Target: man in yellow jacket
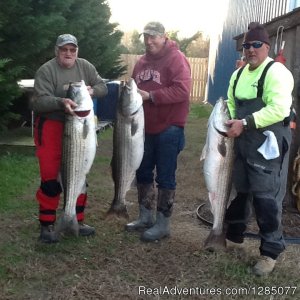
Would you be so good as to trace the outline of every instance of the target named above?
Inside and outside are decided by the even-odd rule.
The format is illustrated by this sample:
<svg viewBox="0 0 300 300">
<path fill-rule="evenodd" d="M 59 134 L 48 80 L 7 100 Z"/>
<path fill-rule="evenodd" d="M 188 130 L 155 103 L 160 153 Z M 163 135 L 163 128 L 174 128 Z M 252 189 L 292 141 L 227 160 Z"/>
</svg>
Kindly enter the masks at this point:
<svg viewBox="0 0 300 300">
<path fill-rule="evenodd" d="M 289 124 L 289 117 L 292 100 L 292 93 L 294 82 L 292 74 L 283 64 L 273 61 L 268 55 L 270 48 L 270 42 L 268 34 L 264 27 L 258 23 L 249 24 L 249 30 L 246 34 L 243 45 L 247 62 L 246 66 L 235 71 L 231 77 L 228 92 L 228 105 L 232 119 L 228 123 L 229 128 L 228 136 L 236 138 L 234 147 L 236 158 L 234 163 L 233 180 L 237 195 L 228 208 L 226 214 L 227 231 L 226 236 L 227 240 L 236 243 L 243 243 L 246 225 L 250 215 L 250 199 L 252 198 L 261 241 L 260 246 L 260 258 L 253 269 L 254 275 L 266 275 L 273 271 L 277 257 L 285 250 L 285 243 L 283 238 L 281 222 L 282 214 L 282 203 L 286 190 L 289 154 L 291 139 L 291 134 Z"/>
</svg>

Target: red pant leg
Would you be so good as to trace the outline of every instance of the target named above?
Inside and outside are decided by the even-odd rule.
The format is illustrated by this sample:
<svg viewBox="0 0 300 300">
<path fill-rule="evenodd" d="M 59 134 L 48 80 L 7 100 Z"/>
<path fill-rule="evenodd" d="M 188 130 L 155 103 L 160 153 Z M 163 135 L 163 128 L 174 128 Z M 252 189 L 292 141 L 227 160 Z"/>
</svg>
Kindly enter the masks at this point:
<svg viewBox="0 0 300 300">
<path fill-rule="evenodd" d="M 79 195 L 77 199 L 76 208 L 77 219 L 80 223 L 81 222 L 84 220 L 84 210 L 86 205 L 87 199 L 87 194 L 85 193 L 83 193 Z"/>
<path fill-rule="evenodd" d="M 35 125 L 34 135 L 34 139 L 36 147 L 36 155 L 39 161 L 40 170 L 41 184 L 36 194 L 37 199 L 39 203 L 39 219 L 41 224 L 45 225 L 54 223 L 56 219 L 56 211 L 59 204 L 61 190 L 61 186 L 57 179 L 60 171 L 62 150 L 63 123 L 59 121 L 43 119 L 44 118 L 37 118 Z"/>
</svg>

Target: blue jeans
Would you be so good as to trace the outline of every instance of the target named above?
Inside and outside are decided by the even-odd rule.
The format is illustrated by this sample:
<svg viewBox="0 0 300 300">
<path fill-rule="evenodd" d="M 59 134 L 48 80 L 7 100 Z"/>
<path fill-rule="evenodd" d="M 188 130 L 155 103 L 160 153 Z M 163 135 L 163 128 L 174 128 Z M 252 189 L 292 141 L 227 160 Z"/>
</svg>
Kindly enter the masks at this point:
<svg viewBox="0 0 300 300">
<path fill-rule="evenodd" d="M 156 175 L 155 180 L 159 189 L 166 189 L 175 190 L 176 186 L 176 180 L 177 158 L 181 150 L 183 150 L 185 143 L 184 128 L 176 126 L 171 126 L 159 134 L 146 134 L 145 137 L 144 154 L 142 162 L 136 173 L 137 177 L 137 184 L 151 184 L 154 180 L 154 170 L 156 166 Z"/>
</svg>

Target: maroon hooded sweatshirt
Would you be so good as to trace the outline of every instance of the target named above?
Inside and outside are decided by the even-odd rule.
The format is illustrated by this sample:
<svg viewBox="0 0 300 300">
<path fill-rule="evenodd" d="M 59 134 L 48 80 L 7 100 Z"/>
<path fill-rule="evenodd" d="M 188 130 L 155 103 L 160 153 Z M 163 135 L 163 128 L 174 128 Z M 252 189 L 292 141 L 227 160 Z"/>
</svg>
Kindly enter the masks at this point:
<svg viewBox="0 0 300 300">
<path fill-rule="evenodd" d="M 134 67 L 132 76 L 135 80 L 139 89 L 144 90 L 150 93 L 152 101 L 144 101 L 145 125 L 145 132 L 148 134 L 157 134 L 163 131 L 172 125 L 184 127 L 186 122 L 189 109 L 189 98 L 191 86 L 191 74 L 189 62 L 184 55 L 178 48 L 176 42 L 167 39 L 165 46 L 158 54 L 154 55 L 147 53 L 141 57 Z"/>
</svg>

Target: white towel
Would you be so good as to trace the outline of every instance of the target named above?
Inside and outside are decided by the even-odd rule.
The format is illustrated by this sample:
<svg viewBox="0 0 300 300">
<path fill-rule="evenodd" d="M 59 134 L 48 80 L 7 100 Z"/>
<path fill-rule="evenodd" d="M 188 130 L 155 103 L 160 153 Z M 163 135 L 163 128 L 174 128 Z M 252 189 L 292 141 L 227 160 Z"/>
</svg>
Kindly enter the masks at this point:
<svg viewBox="0 0 300 300">
<path fill-rule="evenodd" d="M 275 134 L 271 131 L 268 130 L 263 132 L 264 135 L 268 137 L 266 138 L 265 142 L 257 149 L 258 152 L 262 154 L 264 158 L 268 160 L 277 158 L 280 154 L 277 140 Z"/>
</svg>

